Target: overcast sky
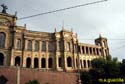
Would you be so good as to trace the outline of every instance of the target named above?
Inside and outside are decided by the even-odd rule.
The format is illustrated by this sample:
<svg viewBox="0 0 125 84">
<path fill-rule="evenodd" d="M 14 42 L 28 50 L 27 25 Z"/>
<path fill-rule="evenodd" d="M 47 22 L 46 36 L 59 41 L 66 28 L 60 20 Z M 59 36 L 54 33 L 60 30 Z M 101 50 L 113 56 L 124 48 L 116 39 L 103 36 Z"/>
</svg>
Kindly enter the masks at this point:
<svg viewBox="0 0 125 84">
<path fill-rule="evenodd" d="M 60 31 L 62 27 L 63 23 L 65 28 L 66 29 L 71 30 L 71 28 L 73 28 L 73 32 L 78 34 L 78 37 L 80 42 L 94 44 L 94 39 L 98 37 L 99 35 L 100 34 L 108 39 L 109 49 L 110 47 L 110 52 L 113 57 L 118 57 L 119 60 L 121 60 L 124 58 L 125 58 L 125 26 L 125 0 L 108 0 L 108 1 L 91 5 L 81 7 L 73 9 L 63 11 L 45 15 L 40 16 L 27 19 L 20 20 L 19 19 L 17 23 L 19 26 L 23 26 L 26 22 L 27 26 L 28 31 L 29 30 L 40 31 L 50 32 L 54 32 L 54 28 L 57 28 L 57 31 Z M 3 4 L 3 3 L 8 6 L 8 8 L 7 12 L 11 14 L 14 14 L 16 10 L 17 12 L 17 17 L 19 18 L 32 15 L 46 12 L 58 9 L 60 9 L 72 6 L 89 3 L 92 2 L 97 1 L 99 0 L 0 0 L 0 3 Z M 2 9 L 3 8 L 0 8 L 0 12 Z"/>
</svg>

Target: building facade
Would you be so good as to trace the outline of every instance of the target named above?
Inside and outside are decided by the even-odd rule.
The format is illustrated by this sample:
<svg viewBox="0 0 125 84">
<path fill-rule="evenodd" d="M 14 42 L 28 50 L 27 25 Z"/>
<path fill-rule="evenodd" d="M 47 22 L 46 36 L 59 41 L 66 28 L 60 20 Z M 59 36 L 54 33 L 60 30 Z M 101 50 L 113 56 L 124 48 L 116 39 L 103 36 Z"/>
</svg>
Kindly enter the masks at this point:
<svg viewBox="0 0 125 84">
<path fill-rule="evenodd" d="M 28 30 L 26 29 L 26 25 L 22 26 L 17 26 L 16 23 L 17 19 L 16 15 L 11 15 L 7 13 L 6 12 L 5 8 L 3 8 L 3 10 L 0 14 L 0 66 L 11 66 L 13 67 L 18 65 L 19 66 L 23 68 L 38 69 L 46 71 L 52 70 L 50 71 L 64 71 L 68 72 L 77 71 L 78 69 L 83 70 L 88 70 L 91 66 L 91 60 L 101 57 L 104 58 L 109 55 L 109 50 L 107 40 L 106 38 L 99 36 L 99 38 L 95 39 L 95 45 L 91 44 L 79 43 L 78 38 L 76 33 L 75 35 L 72 31 L 66 30 L 62 27 L 62 30 L 58 32 L 55 28 L 55 31 L 51 33 L 47 32 L 41 32 Z"/>
</svg>

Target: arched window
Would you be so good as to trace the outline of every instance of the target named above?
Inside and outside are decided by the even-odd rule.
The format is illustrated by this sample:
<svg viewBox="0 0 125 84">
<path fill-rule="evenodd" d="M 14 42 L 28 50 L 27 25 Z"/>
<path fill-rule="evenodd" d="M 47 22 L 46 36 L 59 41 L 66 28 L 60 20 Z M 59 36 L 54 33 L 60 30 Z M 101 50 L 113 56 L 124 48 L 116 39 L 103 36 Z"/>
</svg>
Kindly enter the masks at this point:
<svg viewBox="0 0 125 84">
<path fill-rule="evenodd" d="M 28 41 L 27 50 L 31 51 L 32 49 L 32 41 L 30 40 Z"/>
<path fill-rule="evenodd" d="M 87 46 L 86 49 L 86 54 L 89 54 L 89 51 Z"/>
<path fill-rule="evenodd" d="M 34 62 L 34 68 L 38 68 L 38 62 L 39 62 L 37 57 L 36 59 L 35 57 Z"/>
<path fill-rule="evenodd" d="M 80 60 L 81 68 L 83 68 L 82 60 Z"/>
<path fill-rule="evenodd" d="M 87 60 L 88 68 L 91 66 L 91 61 L 89 60 Z"/>
<path fill-rule="evenodd" d="M 0 32 L 0 48 L 4 48 L 5 46 L 5 39 L 6 37 L 4 33 Z"/>
<path fill-rule="evenodd" d="M 17 49 L 21 49 L 21 40 L 19 39 L 18 38 L 16 43 Z"/>
<path fill-rule="evenodd" d="M 39 49 L 39 42 L 37 41 L 35 41 L 35 51 L 38 51 Z"/>
<path fill-rule="evenodd" d="M 72 67 L 72 61 L 71 57 L 68 57 L 67 60 L 67 65 L 68 67 Z"/>
<path fill-rule="evenodd" d="M 20 57 L 18 55 L 15 59 L 15 66 L 20 66 Z"/>
<path fill-rule="evenodd" d="M 53 67 L 53 62 L 52 58 L 49 58 L 48 60 L 49 64 L 48 62 L 48 67 L 51 68 Z"/>
<path fill-rule="evenodd" d="M 60 67 L 62 67 L 62 60 L 60 56 L 58 59 L 59 68 Z"/>
<path fill-rule="evenodd" d="M 50 52 L 53 51 L 53 43 L 54 42 L 50 41 L 48 43 L 48 49 Z"/>
<path fill-rule="evenodd" d="M 28 57 L 26 60 L 26 67 L 29 68 L 31 67 L 31 58 Z"/>
<path fill-rule="evenodd" d="M 46 68 L 46 59 L 44 58 L 42 58 L 41 62 L 42 60 L 41 64 L 42 62 L 41 66 L 42 68 Z"/>
<path fill-rule="evenodd" d="M 84 65 L 84 68 L 86 68 L 86 60 L 83 61 Z"/>
<path fill-rule="evenodd" d="M 94 47 L 93 50 L 94 55 L 96 55 L 96 49 Z"/>
<path fill-rule="evenodd" d="M 99 55 L 99 50 L 100 49 L 96 48 L 97 55 Z"/>
<path fill-rule="evenodd" d="M 85 54 L 85 50 L 84 46 L 82 46 L 82 50 L 83 54 Z"/>
<path fill-rule="evenodd" d="M 69 51 L 70 51 L 70 42 L 67 42 L 66 45 L 66 50 Z"/>
<path fill-rule="evenodd" d="M 46 51 L 46 42 L 44 41 L 42 41 L 42 51 Z"/>
<path fill-rule="evenodd" d="M 0 66 L 3 66 L 4 64 L 4 56 L 1 52 L 0 54 Z"/>
<path fill-rule="evenodd" d="M 78 46 L 78 53 L 81 53 L 80 46 Z"/>
<path fill-rule="evenodd" d="M 92 48 L 90 46 L 89 51 L 90 49 L 90 54 L 92 54 Z"/>
</svg>

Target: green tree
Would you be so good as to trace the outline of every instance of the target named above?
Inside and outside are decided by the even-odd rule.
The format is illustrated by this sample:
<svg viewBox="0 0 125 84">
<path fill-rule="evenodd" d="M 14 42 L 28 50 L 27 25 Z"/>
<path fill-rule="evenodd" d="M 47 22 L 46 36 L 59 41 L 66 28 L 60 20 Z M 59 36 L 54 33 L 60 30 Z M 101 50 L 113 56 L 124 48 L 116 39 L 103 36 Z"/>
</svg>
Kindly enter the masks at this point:
<svg viewBox="0 0 125 84">
<path fill-rule="evenodd" d="M 83 72 L 81 76 L 82 84 L 93 84 L 92 77 L 92 75 L 88 72 Z"/>
<path fill-rule="evenodd" d="M 81 79 L 84 83 L 82 84 L 97 84 L 98 83 L 98 79 L 103 78 L 117 78 L 121 76 L 120 73 L 125 75 L 125 61 L 124 59 L 122 63 L 118 62 L 118 59 L 116 58 L 111 58 L 111 56 L 110 56 L 105 59 L 101 58 L 93 59 L 91 63 L 92 67 L 89 71 L 90 72 L 86 72 L 82 74 Z M 122 70 L 122 73 L 119 71 Z"/>
<path fill-rule="evenodd" d="M 120 67 L 121 76 L 125 78 L 125 59 L 123 59 L 121 64 Z"/>
<path fill-rule="evenodd" d="M 32 80 L 29 81 L 25 84 L 38 84 L 40 83 L 36 80 L 34 80 L 30 81 Z"/>
</svg>

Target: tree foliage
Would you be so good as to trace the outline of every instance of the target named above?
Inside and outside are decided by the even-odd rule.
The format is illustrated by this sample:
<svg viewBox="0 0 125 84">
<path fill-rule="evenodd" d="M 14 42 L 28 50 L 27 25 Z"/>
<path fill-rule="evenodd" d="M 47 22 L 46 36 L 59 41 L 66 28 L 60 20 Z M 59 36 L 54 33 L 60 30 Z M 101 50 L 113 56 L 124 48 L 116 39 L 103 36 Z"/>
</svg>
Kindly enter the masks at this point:
<svg viewBox="0 0 125 84">
<path fill-rule="evenodd" d="M 25 84 L 38 84 L 40 83 L 36 80 L 34 80 L 30 81 L 32 80 L 29 81 Z"/>
<path fill-rule="evenodd" d="M 125 60 L 124 58 L 122 62 L 118 62 L 118 59 L 116 58 L 111 58 L 111 56 L 109 56 L 105 59 L 101 58 L 99 58 L 92 60 L 92 63 L 91 61 L 92 68 L 87 72 L 83 72 L 81 76 L 81 80 L 83 81 L 82 84 L 97 84 L 99 83 L 98 79 L 99 81 L 99 78 L 107 78 L 105 79 L 112 78 L 125 78 Z M 114 83 L 109 83 L 112 84 Z M 118 82 L 117 84 L 119 84 Z"/>
</svg>

